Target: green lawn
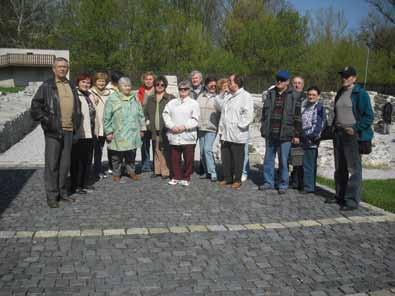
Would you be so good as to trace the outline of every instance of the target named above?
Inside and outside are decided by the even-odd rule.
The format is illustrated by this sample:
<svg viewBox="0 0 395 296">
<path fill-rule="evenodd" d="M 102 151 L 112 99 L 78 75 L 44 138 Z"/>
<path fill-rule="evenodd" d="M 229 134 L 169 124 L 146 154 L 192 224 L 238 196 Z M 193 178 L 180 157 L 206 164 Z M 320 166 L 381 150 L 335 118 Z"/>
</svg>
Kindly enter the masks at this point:
<svg viewBox="0 0 395 296">
<path fill-rule="evenodd" d="M 24 87 L 0 87 L 0 92 L 5 93 L 16 93 L 24 89 Z"/>
<path fill-rule="evenodd" d="M 367 180 L 363 181 L 363 201 L 375 206 L 379 207 L 385 210 L 395 213 L 395 179 L 387 179 L 385 180 Z M 335 188 L 335 184 L 333 180 L 317 176 L 317 182 L 327 186 L 331 188 Z"/>
</svg>

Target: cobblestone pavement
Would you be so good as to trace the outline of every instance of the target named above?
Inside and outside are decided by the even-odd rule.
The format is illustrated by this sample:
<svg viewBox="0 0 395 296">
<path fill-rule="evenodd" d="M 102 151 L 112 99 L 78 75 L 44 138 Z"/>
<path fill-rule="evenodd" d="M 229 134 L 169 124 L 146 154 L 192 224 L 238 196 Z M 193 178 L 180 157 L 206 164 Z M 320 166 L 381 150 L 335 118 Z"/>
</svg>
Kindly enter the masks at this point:
<svg viewBox="0 0 395 296">
<path fill-rule="evenodd" d="M 266 194 L 256 190 L 258 175 L 253 175 L 240 191 L 224 190 L 209 181 L 193 176 L 190 188 L 170 187 L 163 179 L 150 179 L 148 174 L 144 174 L 141 181 L 116 185 L 109 179 L 96 183 L 94 193 L 77 197 L 77 203 L 62 204 L 60 209 L 48 209 L 45 204 L 42 168 L 0 169 L 0 295 L 303 295 L 394 295 L 395 279 L 395 215 L 364 207 L 347 215 L 340 214 L 337 206 L 324 204 L 322 195 L 302 195 L 290 189 L 286 195 Z"/>
</svg>

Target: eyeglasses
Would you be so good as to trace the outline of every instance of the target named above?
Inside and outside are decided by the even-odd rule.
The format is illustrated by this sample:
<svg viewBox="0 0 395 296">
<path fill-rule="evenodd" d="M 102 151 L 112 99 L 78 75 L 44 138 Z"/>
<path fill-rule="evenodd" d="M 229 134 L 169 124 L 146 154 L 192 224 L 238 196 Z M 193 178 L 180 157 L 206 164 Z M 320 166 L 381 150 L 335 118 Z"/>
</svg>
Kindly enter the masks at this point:
<svg viewBox="0 0 395 296">
<path fill-rule="evenodd" d="M 158 86 L 163 87 L 166 85 L 163 83 L 157 83 L 155 86 L 160 87 Z"/>
<path fill-rule="evenodd" d="M 187 91 L 190 89 L 188 88 L 180 88 L 177 90 L 182 91 Z"/>
<path fill-rule="evenodd" d="M 212 85 L 208 85 L 208 88 L 216 88 L 216 84 L 210 84 Z"/>
</svg>

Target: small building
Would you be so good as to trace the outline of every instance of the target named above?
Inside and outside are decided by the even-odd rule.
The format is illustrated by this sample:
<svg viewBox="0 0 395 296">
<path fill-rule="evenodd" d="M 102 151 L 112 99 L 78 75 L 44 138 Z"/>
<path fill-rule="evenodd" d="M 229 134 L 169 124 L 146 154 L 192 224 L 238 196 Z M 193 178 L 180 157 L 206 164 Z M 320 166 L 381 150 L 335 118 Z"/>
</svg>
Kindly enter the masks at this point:
<svg viewBox="0 0 395 296">
<path fill-rule="evenodd" d="M 53 74 L 52 69 L 53 62 L 56 57 L 62 57 L 69 60 L 69 50 L 29 49 L 5 48 L 0 48 L 0 86 L 2 81 L 8 86 L 27 86 L 31 82 L 40 82 L 52 77 Z"/>
</svg>

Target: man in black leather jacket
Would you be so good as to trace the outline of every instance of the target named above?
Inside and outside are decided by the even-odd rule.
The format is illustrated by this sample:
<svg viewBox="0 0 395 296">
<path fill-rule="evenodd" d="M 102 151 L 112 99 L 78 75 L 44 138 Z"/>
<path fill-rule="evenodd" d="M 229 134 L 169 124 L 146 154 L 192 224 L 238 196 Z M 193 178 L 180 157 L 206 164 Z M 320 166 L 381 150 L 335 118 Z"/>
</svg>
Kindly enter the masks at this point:
<svg viewBox="0 0 395 296">
<path fill-rule="evenodd" d="M 45 171 L 44 175 L 47 203 L 50 208 L 59 208 L 59 201 L 75 201 L 73 197 L 67 197 L 66 179 L 69 171 L 70 165 L 71 150 L 74 133 L 79 129 L 82 117 L 80 104 L 77 92 L 75 88 L 66 77 L 69 69 L 69 64 L 67 60 L 63 58 L 56 58 L 53 65 L 54 78 L 45 81 L 40 87 L 32 100 L 31 107 L 31 115 L 34 121 L 40 121 L 45 137 Z"/>
</svg>

